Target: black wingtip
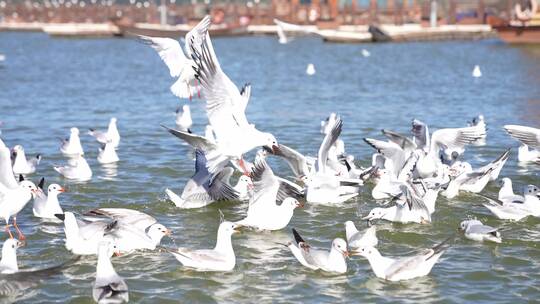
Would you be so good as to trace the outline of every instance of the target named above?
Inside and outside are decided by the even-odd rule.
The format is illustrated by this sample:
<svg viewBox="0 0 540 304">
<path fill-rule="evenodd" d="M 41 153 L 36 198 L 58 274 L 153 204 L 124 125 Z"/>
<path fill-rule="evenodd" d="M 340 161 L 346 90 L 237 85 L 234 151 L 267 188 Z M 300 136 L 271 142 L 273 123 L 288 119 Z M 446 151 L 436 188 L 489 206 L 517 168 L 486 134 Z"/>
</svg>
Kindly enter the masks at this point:
<svg viewBox="0 0 540 304">
<path fill-rule="evenodd" d="M 65 214 L 61 213 L 63 214 L 54 214 L 55 216 L 56 217 L 61 220 L 64 221 L 65 219 Z"/>
<path fill-rule="evenodd" d="M 451 244 L 448 244 L 450 241 L 455 239 L 455 234 L 452 234 L 443 241 L 437 245 L 432 248 L 433 249 L 435 254 L 447 249 L 450 245 Z"/>
<path fill-rule="evenodd" d="M 305 242 L 301 236 L 300 235 L 295 228 L 292 228 L 292 230 L 295 240 L 297 244 L 302 243 L 304 243 Z"/>
<path fill-rule="evenodd" d="M 25 180 L 23 175 L 21 174 L 19 174 L 19 182 L 21 182 Z"/>
<path fill-rule="evenodd" d="M 45 179 L 46 178 L 42 177 L 39 182 L 38 187 L 43 190 L 44 190 L 44 185 Z"/>
</svg>

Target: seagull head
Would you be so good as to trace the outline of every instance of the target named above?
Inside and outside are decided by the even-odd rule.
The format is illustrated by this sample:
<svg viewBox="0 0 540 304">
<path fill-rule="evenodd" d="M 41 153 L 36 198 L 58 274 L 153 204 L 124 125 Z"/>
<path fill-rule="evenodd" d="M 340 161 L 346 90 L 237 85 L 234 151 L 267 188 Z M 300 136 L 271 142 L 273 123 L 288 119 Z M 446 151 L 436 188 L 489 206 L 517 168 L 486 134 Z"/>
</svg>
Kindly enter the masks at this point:
<svg viewBox="0 0 540 304">
<path fill-rule="evenodd" d="M 147 235 L 153 240 L 156 245 L 160 243 L 162 238 L 165 236 L 171 236 L 171 231 L 163 225 L 158 223 L 151 225 L 148 230 Z"/>
<path fill-rule="evenodd" d="M 37 193 L 38 193 L 38 189 L 33 182 L 32 182 L 28 180 L 23 180 L 19 183 L 19 187 L 30 192 L 33 198 L 34 198 Z"/>
<path fill-rule="evenodd" d="M 264 140 L 263 147 L 269 150 L 274 154 L 275 154 L 279 151 L 279 147 L 277 141 L 277 139 L 272 134 L 268 133 L 263 133 L 264 137 Z"/>
<path fill-rule="evenodd" d="M 365 247 L 361 247 L 351 251 L 351 255 L 353 256 L 355 255 L 359 255 L 367 258 L 374 254 L 376 251 L 377 250 L 373 247 L 369 246 Z"/>
<path fill-rule="evenodd" d="M 283 200 L 282 205 L 286 206 L 292 209 L 299 208 L 297 207 L 302 207 L 304 206 L 303 203 L 301 203 L 296 199 L 292 197 L 288 197 Z"/>
<path fill-rule="evenodd" d="M 49 194 L 54 193 L 56 194 L 66 192 L 66 189 L 57 184 L 50 184 L 48 188 L 48 192 Z"/>
<path fill-rule="evenodd" d="M 385 214 L 385 210 L 386 209 L 377 207 L 377 208 L 372 209 L 368 215 L 362 218 L 364 220 L 368 220 L 370 221 L 383 218 L 383 217 Z"/>
<path fill-rule="evenodd" d="M 121 254 L 117 245 L 115 242 L 114 238 L 110 235 L 104 235 L 103 240 L 99 242 L 98 247 L 98 255 L 104 254 L 105 256 L 110 257 L 114 255 L 116 256 L 120 256 Z"/>
<path fill-rule="evenodd" d="M 333 240 L 332 245 L 332 249 L 336 250 L 337 251 L 343 255 L 343 257 L 347 257 L 351 255 L 350 254 L 347 249 L 347 244 L 344 239 L 339 238 L 337 238 Z"/>
<path fill-rule="evenodd" d="M 11 149 L 12 155 L 12 157 L 15 158 L 17 157 L 18 153 L 24 153 L 24 150 L 22 146 L 20 145 L 16 145 Z"/>
<path fill-rule="evenodd" d="M 512 183 L 510 179 L 511 178 L 509 178 L 506 177 L 502 179 L 499 184 L 500 184 L 501 187 L 503 187 L 507 185 L 511 185 Z"/>
<path fill-rule="evenodd" d="M 218 238 L 220 238 L 219 236 L 221 235 L 230 236 L 235 233 L 238 233 L 242 227 L 242 225 L 233 223 L 228 221 L 225 221 L 221 223 L 218 229 Z"/>
</svg>

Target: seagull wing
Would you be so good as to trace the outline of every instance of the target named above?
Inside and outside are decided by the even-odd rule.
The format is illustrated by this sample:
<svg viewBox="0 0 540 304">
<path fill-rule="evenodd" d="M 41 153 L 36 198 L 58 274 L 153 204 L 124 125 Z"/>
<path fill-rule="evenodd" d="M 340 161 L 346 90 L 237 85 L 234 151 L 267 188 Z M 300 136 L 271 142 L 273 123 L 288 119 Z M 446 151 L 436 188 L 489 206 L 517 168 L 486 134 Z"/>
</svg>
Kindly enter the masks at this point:
<svg viewBox="0 0 540 304">
<path fill-rule="evenodd" d="M 309 175 L 309 167 L 305 156 L 297 151 L 283 144 L 279 144 L 279 148 L 275 154 L 284 158 L 287 162 L 289 166 L 292 170 L 296 177 L 305 176 Z"/>
<path fill-rule="evenodd" d="M 228 182 L 228 181 L 234 170 L 229 167 L 225 167 L 227 168 L 222 169 L 219 173 L 215 175 L 208 189 L 208 192 L 211 198 L 215 200 L 239 200 L 239 194 Z"/>
<path fill-rule="evenodd" d="M 321 173 L 325 173 L 328 158 L 328 154 L 330 149 L 334 144 L 340 135 L 342 130 L 343 123 L 339 115 L 336 120 L 329 133 L 325 135 L 325 136 L 321 145 L 318 152 L 318 159 L 317 161 L 318 169 Z"/>
<path fill-rule="evenodd" d="M 515 125 L 505 125 L 504 128 L 508 133 L 512 137 L 529 146 L 537 148 L 540 148 L 540 129 L 530 127 Z"/>
<path fill-rule="evenodd" d="M 183 68 L 190 68 L 188 58 L 184 54 L 180 45 L 178 41 L 170 38 L 151 37 L 147 36 L 139 35 L 139 39 L 144 43 L 148 45 L 158 52 L 158 54 L 162 60 L 167 66 L 169 69 L 171 77 L 179 77 L 182 72 Z"/>
<path fill-rule="evenodd" d="M 169 128 L 163 125 L 160 125 L 164 128 L 170 133 L 175 136 L 183 140 L 189 144 L 195 149 L 199 149 L 206 152 L 217 149 L 217 147 L 215 143 L 203 136 L 201 136 L 187 132 L 185 132 Z"/>
<path fill-rule="evenodd" d="M 374 148 L 380 153 L 387 158 L 392 160 L 394 167 L 394 171 L 393 173 L 397 176 L 403 167 L 406 161 L 407 157 L 404 150 L 397 144 L 393 142 L 389 142 L 377 140 L 376 139 L 364 138 L 364 141 Z"/>
<path fill-rule="evenodd" d="M 10 153 L 9 149 L 5 146 L 0 147 L 0 185 L 1 183 L 0 189 L 0 193 L 4 193 L 8 189 L 12 189 L 17 188 L 18 184 L 14 176 L 11 163 Z"/>
<path fill-rule="evenodd" d="M 441 129 L 436 131 L 432 133 L 431 143 L 432 147 L 435 145 L 441 148 L 450 148 L 448 149 L 462 148 L 469 144 L 473 143 L 481 139 L 485 136 L 485 132 L 483 129 L 475 127 L 466 127 L 464 128 L 453 128 Z"/>
<path fill-rule="evenodd" d="M 429 147 L 430 141 L 429 134 L 429 130 L 427 125 L 421 121 L 414 119 L 412 122 L 412 127 L 411 132 L 413 136 L 413 140 L 417 147 L 425 150 L 431 148 Z"/>
<path fill-rule="evenodd" d="M 211 23 L 211 19 L 209 15 L 207 15 L 190 31 L 185 35 L 186 53 L 190 59 L 192 54 L 189 44 L 192 40 L 193 45 L 202 45 L 203 41 L 205 38 Z"/>
</svg>

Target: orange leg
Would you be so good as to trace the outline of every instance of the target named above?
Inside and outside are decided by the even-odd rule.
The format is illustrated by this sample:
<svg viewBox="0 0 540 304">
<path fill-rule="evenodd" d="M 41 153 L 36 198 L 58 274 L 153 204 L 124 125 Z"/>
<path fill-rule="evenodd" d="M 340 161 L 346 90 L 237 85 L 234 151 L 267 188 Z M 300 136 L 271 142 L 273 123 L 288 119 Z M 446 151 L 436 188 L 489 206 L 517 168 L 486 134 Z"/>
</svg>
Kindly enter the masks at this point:
<svg viewBox="0 0 540 304">
<path fill-rule="evenodd" d="M 6 224 L 5 229 L 5 230 L 9 235 L 11 240 L 12 238 L 13 240 L 13 236 L 10 230 L 10 225 L 8 224 Z"/>
<path fill-rule="evenodd" d="M 243 170 L 243 174 L 249 177 L 250 177 L 250 174 L 247 169 L 245 165 L 245 163 L 243 159 L 244 158 L 240 158 L 239 162 L 238 163 L 241 169 Z"/>
<path fill-rule="evenodd" d="M 14 224 L 14 228 L 15 227 L 18 234 L 19 241 L 20 240 L 25 240 L 26 238 L 22 232 L 19 228 L 16 222 L 16 217 L 14 217 L 13 220 Z"/>
<path fill-rule="evenodd" d="M 189 100 L 191 103 L 192 99 L 191 88 L 189 82 L 186 81 L 186 83 L 189 93 Z"/>
</svg>

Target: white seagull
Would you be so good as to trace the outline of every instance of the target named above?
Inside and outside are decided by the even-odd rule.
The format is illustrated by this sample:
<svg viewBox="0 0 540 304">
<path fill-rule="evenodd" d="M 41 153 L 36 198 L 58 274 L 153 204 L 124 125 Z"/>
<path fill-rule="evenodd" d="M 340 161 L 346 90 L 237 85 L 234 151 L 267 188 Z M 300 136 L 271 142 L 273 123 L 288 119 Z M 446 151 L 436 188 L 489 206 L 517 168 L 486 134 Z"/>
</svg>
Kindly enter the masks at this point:
<svg viewBox="0 0 540 304">
<path fill-rule="evenodd" d="M 120 135 L 118 131 L 117 124 L 117 120 L 114 116 L 110 120 L 107 131 L 105 132 L 93 129 L 89 129 L 89 130 L 88 134 L 94 137 L 99 143 L 104 144 L 111 143 L 114 148 L 118 148 L 120 141 Z"/>
<path fill-rule="evenodd" d="M 78 128 L 74 127 L 70 129 L 70 135 L 68 139 L 61 139 L 62 143 L 60 150 L 64 155 L 69 156 L 74 156 L 83 155 L 84 153 L 80 140 Z"/>
<path fill-rule="evenodd" d="M 152 216 L 136 210 L 124 208 L 99 208 L 87 212 L 84 216 L 95 216 L 97 220 L 101 220 L 111 224 L 107 226 L 106 236 L 111 236 L 120 253 L 128 253 L 133 251 L 142 249 L 153 250 L 160 244 L 163 237 L 171 235 L 171 231 L 161 224 Z"/>
<path fill-rule="evenodd" d="M 124 303 L 129 301 L 129 296 L 128 287 L 123 278 L 117 274 L 109 258 L 114 254 L 118 254 L 116 245 L 110 241 L 103 241 L 99 243 L 98 255 L 98 259 L 96 267 L 96 278 L 94 283 L 92 292 L 93 298 L 97 303 Z"/>
<path fill-rule="evenodd" d="M 202 42 L 206 35 L 212 19 L 207 15 L 190 31 L 185 35 L 185 54 L 178 40 L 169 38 L 165 38 L 142 36 L 138 36 L 142 41 L 157 51 L 160 57 L 169 69 L 170 76 L 178 80 L 169 88 L 173 94 L 180 98 L 187 98 L 191 99 L 194 94 L 199 95 L 199 85 L 197 82 L 194 69 L 195 64 L 192 58 L 193 52 L 189 45 L 194 44 L 197 48 Z"/>
<path fill-rule="evenodd" d="M 284 181 L 275 176 L 272 170 L 263 157 L 257 157 L 254 164 L 254 169 L 251 174 L 254 187 L 252 196 L 249 203 L 246 218 L 235 223 L 261 230 L 279 230 L 285 228 L 290 221 L 296 208 L 303 206 L 297 199 L 302 196 L 301 192 L 289 182 Z M 281 204 L 276 204 L 281 201 Z"/>
<path fill-rule="evenodd" d="M 92 171 L 90 167 L 85 159 L 81 154 L 77 158 L 73 159 L 65 166 L 53 166 L 54 170 L 61 174 L 64 178 L 69 179 L 81 181 L 86 181 L 91 180 L 92 176 Z"/>
<path fill-rule="evenodd" d="M 522 195 L 518 195 L 514 193 L 512 184 L 512 180 L 506 177 L 501 180 L 501 187 L 498 193 L 498 199 L 504 203 L 521 202 L 521 204 L 524 200 L 524 198 Z"/>
<path fill-rule="evenodd" d="M 291 251 L 297 260 L 304 266 L 313 270 L 321 270 L 327 272 L 339 273 L 341 274 L 347 272 L 347 266 L 346 259 L 349 255 L 347 248 L 347 244 L 344 239 L 339 238 L 333 239 L 330 251 L 315 249 L 310 246 L 300 235 L 294 228 L 292 229 L 296 245 L 291 242 L 289 242 L 287 246 Z"/>
<path fill-rule="evenodd" d="M 33 182 L 24 179 L 21 174 L 20 178 L 20 182 L 15 188 L 10 188 L 3 184 L 0 184 L 0 218 L 4 219 L 6 224 L 5 231 L 9 234 L 10 238 L 14 238 L 10 230 L 9 219 L 13 216 L 13 224 L 18 234 L 18 238 L 25 241 L 25 237 L 17 225 L 17 215 L 36 194 L 37 188 Z M 11 170 L 11 165 L 9 162 L 9 158 L 4 157 L 1 159 L 5 161 L 0 162 L 0 167 L 8 165 Z M 0 153 L 9 154 L 9 151 L 5 146 Z M 13 178 L 12 174 L 11 178 Z"/>
<path fill-rule="evenodd" d="M 114 145 L 111 141 L 108 141 L 108 142 L 104 144 L 99 148 L 98 153 L 97 161 L 101 164 L 108 164 L 118 162 L 119 160 L 118 154 L 116 152 Z"/>
<path fill-rule="evenodd" d="M 43 190 L 44 184 L 45 179 L 43 177 L 38 185 L 39 190 L 38 190 L 33 202 L 33 212 L 34 216 L 41 218 L 58 220 L 55 214 L 59 214 L 64 213 L 59 203 L 58 199 L 58 195 L 66 191 L 64 188 L 59 185 L 54 183 L 49 185 L 47 191 L 46 195 Z"/>
<path fill-rule="evenodd" d="M 238 230 L 241 226 L 224 220 L 220 225 L 218 229 L 216 245 L 213 249 L 193 250 L 185 248 L 180 248 L 172 250 L 169 250 L 181 264 L 188 268 L 192 268 L 198 271 L 230 271 L 234 269 L 236 263 L 236 259 L 231 240 L 232 234 L 238 232 Z"/>
<path fill-rule="evenodd" d="M 165 191 L 169 198 L 177 207 L 187 209 L 204 207 L 214 202 L 222 200 L 239 200 L 239 194 L 229 183 L 229 179 L 233 172 L 233 168 L 227 167 L 220 170 L 219 173 L 212 176 L 206 166 L 206 157 L 202 150 L 197 149 L 195 152 L 196 161 L 195 162 L 195 174 L 186 182 L 182 194 L 179 196 L 171 190 L 167 189 Z"/>
<path fill-rule="evenodd" d="M 10 238 L 5 241 L 2 247 L 2 255 L 0 261 L 0 274 L 11 274 L 15 273 L 19 271 L 17 260 L 17 249 L 24 245 L 23 243 L 14 238 Z"/>
<path fill-rule="evenodd" d="M 472 75 L 473 77 L 478 78 L 482 76 L 482 73 L 479 65 L 475 65 L 473 71 L 472 70 Z"/>
<path fill-rule="evenodd" d="M 272 134 L 259 131 L 246 118 L 245 111 L 247 104 L 247 100 L 229 78 L 222 70 L 216 56 L 209 36 L 207 34 L 200 47 L 195 41 L 191 41 L 190 46 L 196 66 L 196 77 L 201 83 L 201 93 L 206 102 L 207 117 L 215 133 L 217 145 L 216 150 L 208 151 L 207 158 L 209 171 L 214 174 L 226 165 L 231 160 L 239 161 L 244 173 L 248 172 L 243 163 L 242 155 L 247 152 L 257 147 L 265 146 L 273 150 L 277 149 L 277 141 Z"/>
<path fill-rule="evenodd" d="M 520 141 L 521 145 L 518 151 L 518 161 L 523 162 L 535 162 L 540 165 L 540 129 L 531 127 L 516 125 L 505 125 L 504 128 L 510 136 L 519 141 Z"/>
<path fill-rule="evenodd" d="M 279 20 L 275 19 L 273 20 L 276 25 L 277 34 L 279 39 L 279 43 L 282 44 L 287 44 L 289 41 L 288 37 L 287 37 L 281 24 Z"/>
<path fill-rule="evenodd" d="M 307 66 L 306 70 L 306 74 L 310 76 L 314 75 L 316 72 L 314 64 L 310 63 Z"/>
<path fill-rule="evenodd" d="M 182 111 L 179 107 L 176 111 L 176 118 L 175 123 L 178 130 L 190 133 L 192 133 L 190 129 L 193 123 L 191 115 L 191 111 L 189 105 L 186 104 L 182 106 Z"/>
<path fill-rule="evenodd" d="M 489 241 L 497 243 L 501 243 L 502 241 L 501 236 L 497 229 L 490 226 L 484 225 L 478 220 L 465 220 L 460 223 L 460 229 L 464 232 L 464 236 L 468 239 L 475 241 L 479 241 L 481 242 L 485 241 Z"/>
<path fill-rule="evenodd" d="M 19 174 L 31 174 L 35 172 L 38 164 L 39 164 L 42 158 L 40 154 L 37 154 L 36 157 L 29 160 L 27 160 L 23 147 L 21 145 L 17 145 L 12 148 L 12 155 L 14 159 L 13 162 L 13 173 L 18 175 Z"/>
<path fill-rule="evenodd" d="M 441 243 L 430 249 L 422 250 L 420 254 L 405 257 L 395 258 L 383 257 L 375 247 L 364 247 L 354 251 L 351 255 L 360 255 L 366 258 L 369 262 L 373 271 L 378 278 L 380 278 L 391 281 L 396 281 L 407 280 L 428 275 L 435 264 L 447 248 L 446 243 L 454 237 L 450 237 Z"/>
<path fill-rule="evenodd" d="M 378 243 L 378 239 L 376 235 L 376 225 L 370 225 L 364 232 L 360 232 L 352 221 L 346 221 L 345 224 L 345 230 L 346 234 L 347 242 L 350 248 L 372 247 L 376 247 Z"/>
</svg>

